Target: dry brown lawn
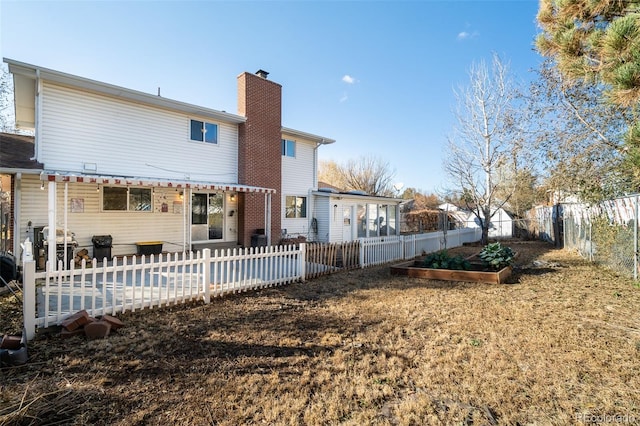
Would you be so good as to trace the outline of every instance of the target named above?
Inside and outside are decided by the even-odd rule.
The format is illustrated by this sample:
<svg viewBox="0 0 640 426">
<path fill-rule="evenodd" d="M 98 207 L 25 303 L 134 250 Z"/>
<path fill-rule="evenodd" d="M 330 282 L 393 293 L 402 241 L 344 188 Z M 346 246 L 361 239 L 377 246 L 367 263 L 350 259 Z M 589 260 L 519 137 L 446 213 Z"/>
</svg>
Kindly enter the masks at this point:
<svg viewBox="0 0 640 426">
<path fill-rule="evenodd" d="M 227 425 L 250 424 L 285 425 L 407 425 L 454 424 L 545 425 L 590 424 L 601 421 L 640 423 L 640 291 L 628 280 L 592 265 L 571 253 L 537 242 L 508 243 L 519 253 L 517 269 L 509 285 L 496 285 L 437 281 L 391 276 L 388 266 L 342 273 L 308 282 L 217 299 L 208 305 L 196 303 L 120 315 L 127 326 L 104 340 L 60 339 L 54 331 L 39 334 L 29 345 L 29 364 L 0 370 L 0 424 L 185 425 Z M 4 295 L 1 302 L 0 332 L 16 332 L 22 327 L 15 318 L 21 309 L 13 297 Z M 475 246 L 450 251 L 478 251 Z"/>
</svg>

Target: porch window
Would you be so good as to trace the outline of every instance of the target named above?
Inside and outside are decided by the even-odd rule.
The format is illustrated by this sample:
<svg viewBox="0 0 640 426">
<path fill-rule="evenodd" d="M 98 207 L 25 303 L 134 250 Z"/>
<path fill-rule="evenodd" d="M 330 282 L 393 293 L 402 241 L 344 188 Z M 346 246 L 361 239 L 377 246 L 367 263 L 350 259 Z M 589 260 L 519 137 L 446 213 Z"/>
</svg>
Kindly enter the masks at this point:
<svg viewBox="0 0 640 426">
<path fill-rule="evenodd" d="M 285 205 L 285 218 L 307 218 L 307 198 L 298 196 L 286 196 Z"/>
<path fill-rule="evenodd" d="M 387 226 L 387 231 L 386 235 L 396 235 L 396 230 L 397 226 L 396 221 L 396 210 L 397 206 L 395 205 L 388 205 Z"/>
<path fill-rule="evenodd" d="M 296 142 L 292 140 L 290 140 L 282 139 L 282 156 L 286 156 L 290 157 L 295 158 Z"/>
<path fill-rule="evenodd" d="M 102 202 L 103 211 L 152 211 L 152 198 L 151 189 L 145 188 L 110 187 L 109 187 L 103 187 L 103 204 Z"/>
<path fill-rule="evenodd" d="M 217 124 L 201 121 L 191 119 L 190 122 L 190 140 L 194 141 L 198 141 L 207 143 L 218 144 L 218 128 Z"/>
<path fill-rule="evenodd" d="M 357 205 L 357 212 L 358 224 L 357 229 L 359 238 L 365 237 L 386 236 L 396 235 L 396 230 L 397 226 L 396 219 L 397 205 L 371 204 Z"/>
<path fill-rule="evenodd" d="M 357 218 L 358 222 L 357 227 L 357 234 L 358 238 L 362 238 L 367 237 L 367 210 L 366 205 L 358 204 L 357 207 Z"/>
</svg>

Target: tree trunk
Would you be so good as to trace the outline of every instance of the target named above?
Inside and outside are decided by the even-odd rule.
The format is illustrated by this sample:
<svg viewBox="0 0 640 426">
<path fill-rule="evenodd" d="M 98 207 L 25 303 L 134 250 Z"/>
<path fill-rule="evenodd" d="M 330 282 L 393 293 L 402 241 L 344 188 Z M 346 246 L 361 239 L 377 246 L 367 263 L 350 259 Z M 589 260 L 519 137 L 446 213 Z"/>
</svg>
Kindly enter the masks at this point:
<svg viewBox="0 0 640 426">
<path fill-rule="evenodd" d="M 491 214 L 490 209 L 483 209 L 483 217 L 481 221 L 482 229 L 481 240 L 481 244 L 484 246 L 488 244 L 489 237 L 490 217 Z"/>
<path fill-rule="evenodd" d="M 481 241 L 481 245 L 484 246 L 488 244 L 488 226 L 484 226 L 484 224 L 482 228 Z"/>
</svg>

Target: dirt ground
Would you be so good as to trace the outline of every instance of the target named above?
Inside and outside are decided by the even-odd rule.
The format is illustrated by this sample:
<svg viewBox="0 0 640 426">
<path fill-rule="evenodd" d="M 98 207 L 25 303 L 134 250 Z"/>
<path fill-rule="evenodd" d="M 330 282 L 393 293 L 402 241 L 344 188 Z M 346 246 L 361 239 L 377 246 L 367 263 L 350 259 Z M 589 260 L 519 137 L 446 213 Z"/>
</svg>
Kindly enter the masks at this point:
<svg viewBox="0 0 640 426">
<path fill-rule="evenodd" d="M 126 326 L 104 340 L 60 339 L 55 329 L 40 333 L 29 345 L 30 361 L 24 366 L 0 369 L 0 425 L 72 424 L 83 425 L 227 425 L 250 424 L 283 425 L 442 425 L 457 424 L 490 425 L 552 425 L 610 423 L 640 424 L 640 290 L 631 282 L 585 261 L 574 254 L 539 242 L 508 242 L 519 254 L 513 277 L 504 285 L 435 281 L 390 275 L 388 266 L 341 273 L 307 282 L 216 299 L 210 304 L 194 303 L 119 315 Z M 20 331 L 21 307 L 11 295 L 0 296 L 0 334 Z M 450 252 L 476 253 L 479 247 L 464 247 Z"/>
</svg>

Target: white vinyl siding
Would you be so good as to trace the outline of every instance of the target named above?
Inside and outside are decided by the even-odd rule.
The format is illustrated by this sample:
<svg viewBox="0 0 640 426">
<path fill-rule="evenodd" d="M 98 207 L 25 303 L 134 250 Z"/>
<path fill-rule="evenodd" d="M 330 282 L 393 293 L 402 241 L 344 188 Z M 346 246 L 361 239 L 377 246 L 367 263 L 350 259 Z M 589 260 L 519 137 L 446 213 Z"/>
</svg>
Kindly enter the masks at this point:
<svg viewBox="0 0 640 426">
<path fill-rule="evenodd" d="M 296 157 L 281 156 L 282 160 L 282 195 L 300 195 L 307 196 L 309 189 L 314 188 L 314 183 L 315 179 L 314 172 L 315 168 L 314 149 L 314 144 L 310 142 L 304 142 L 300 140 L 296 140 Z"/>
<path fill-rule="evenodd" d="M 330 208 L 331 199 L 329 197 L 319 196 L 314 196 L 314 205 L 313 218 L 316 218 L 318 231 L 316 236 L 314 235 L 315 240 L 319 242 L 331 242 L 330 235 L 330 228 L 329 218 L 331 217 Z"/>
<path fill-rule="evenodd" d="M 348 203 L 344 203 L 336 198 L 329 198 L 329 209 L 330 239 L 329 241 L 333 243 L 342 242 L 343 238 L 343 231 L 342 227 L 343 219 L 343 209 L 342 211 L 344 205 L 349 205 Z"/>
<path fill-rule="evenodd" d="M 314 195 L 314 202 L 313 217 L 317 218 L 318 226 L 318 241 L 335 243 L 344 241 L 344 208 L 350 209 L 352 215 L 351 220 L 351 236 L 353 240 L 358 239 L 358 229 L 362 224 L 362 218 L 358 216 L 358 206 L 365 206 L 366 209 L 370 205 L 376 206 L 374 217 L 379 217 L 377 206 L 381 204 L 389 207 L 389 214 L 394 216 L 389 218 L 385 213 L 385 225 L 390 225 L 395 229 L 397 233 L 391 235 L 400 235 L 397 230 L 398 224 L 398 218 L 397 214 L 399 207 L 400 200 L 391 202 L 386 200 L 382 201 L 372 197 L 363 198 L 361 197 L 350 197 L 346 194 L 341 194 L 337 195 Z"/>
<path fill-rule="evenodd" d="M 282 201 L 281 221 L 282 229 L 286 229 L 287 234 L 294 236 L 297 235 L 302 235 L 310 239 L 314 238 L 310 231 L 311 212 L 307 210 L 307 218 L 286 218 L 285 209 L 287 196 L 307 197 L 307 209 L 311 208 L 309 194 L 309 190 L 314 187 L 315 178 L 314 174 L 315 166 L 314 150 L 315 144 L 304 140 L 296 139 L 296 157 L 282 156 L 282 190 L 280 194 Z M 286 136 L 282 139 L 288 139 Z"/>
<path fill-rule="evenodd" d="M 97 164 L 97 174 L 182 179 L 202 180 L 237 183 L 238 143 L 238 128 L 236 124 L 218 122 L 218 144 L 189 143 L 190 119 L 212 121 L 205 118 L 188 116 L 184 114 L 124 101 L 106 96 L 83 92 L 45 82 L 43 86 L 43 103 L 40 162 L 44 163 L 46 169 L 82 173 L 84 162 Z"/>
<path fill-rule="evenodd" d="M 164 241 L 163 251 L 181 251 L 183 240 L 183 213 L 174 213 L 174 202 L 180 202 L 179 193 L 175 189 L 153 188 L 154 212 L 117 211 L 111 212 L 101 212 L 100 192 L 95 184 L 68 184 L 68 203 L 73 198 L 83 199 L 84 212 L 72 213 L 67 205 L 67 229 L 75 233 L 79 249 L 86 248 L 92 255 L 93 245 L 90 238 L 95 235 L 111 235 L 113 239 L 112 255 L 136 254 L 135 241 Z M 29 229 L 27 225 L 30 221 L 33 227 L 46 226 L 48 221 L 47 206 L 48 183 L 44 183 L 45 189 L 40 189 L 41 182 L 37 176 L 25 176 L 22 182 L 21 229 Z M 64 183 L 57 183 L 57 215 L 58 229 L 64 226 Z M 163 202 L 168 204 L 168 212 L 161 212 L 160 207 Z"/>
</svg>

